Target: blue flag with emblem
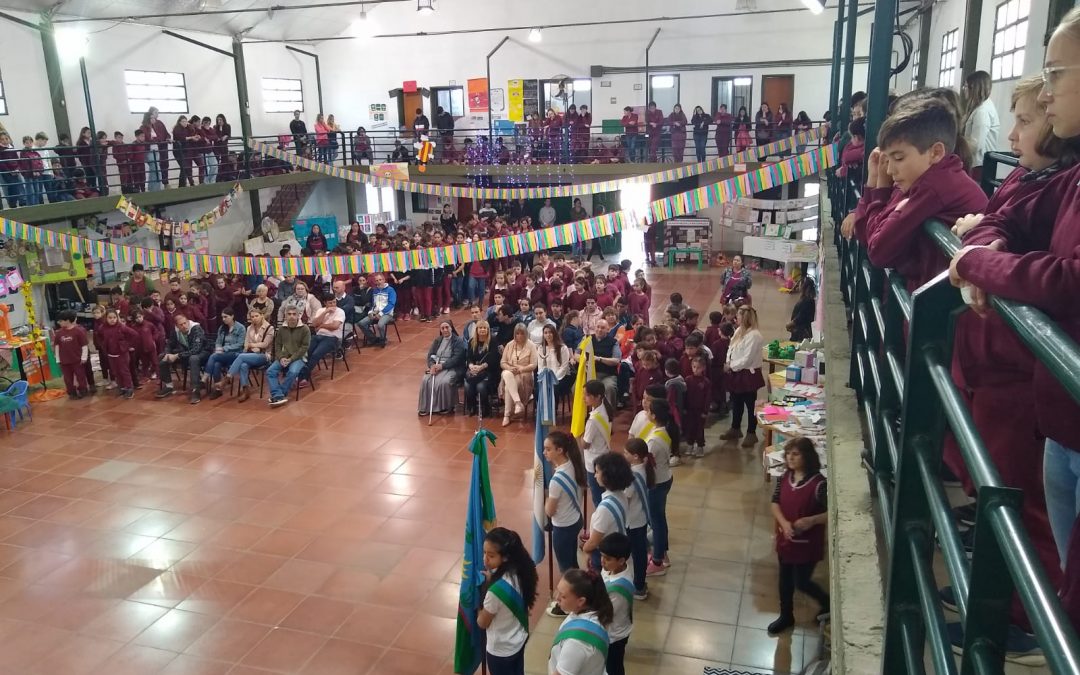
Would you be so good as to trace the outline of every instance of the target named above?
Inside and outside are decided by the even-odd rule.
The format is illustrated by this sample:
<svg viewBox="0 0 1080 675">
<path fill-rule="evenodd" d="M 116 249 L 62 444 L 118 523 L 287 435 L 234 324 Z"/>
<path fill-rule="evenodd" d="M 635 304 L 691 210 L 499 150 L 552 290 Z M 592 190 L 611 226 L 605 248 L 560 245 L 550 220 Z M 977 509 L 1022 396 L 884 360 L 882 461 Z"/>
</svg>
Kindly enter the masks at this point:
<svg viewBox="0 0 1080 675">
<path fill-rule="evenodd" d="M 485 580 L 483 572 L 483 542 L 488 530 L 496 526 L 496 517 L 487 462 L 487 443 L 495 441 L 495 434 L 485 429 L 478 430 L 470 443 L 470 451 L 473 455 L 472 473 L 469 492 L 464 541 L 464 558 L 460 585 L 454 660 L 454 673 L 468 675 L 474 673 L 481 664 L 485 648 L 484 631 L 477 626 L 476 620 L 481 601 L 480 588 Z"/>
<path fill-rule="evenodd" d="M 545 538 L 544 531 L 547 519 L 544 509 L 547 493 L 553 470 L 550 464 L 543 456 L 543 444 L 550 426 L 555 425 L 555 375 L 552 370 L 545 368 L 539 371 L 537 377 L 536 410 L 536 425 L 533 485 L 533 534 L 532 557 L 537 565 L 545 558 Z"/>
</svg>

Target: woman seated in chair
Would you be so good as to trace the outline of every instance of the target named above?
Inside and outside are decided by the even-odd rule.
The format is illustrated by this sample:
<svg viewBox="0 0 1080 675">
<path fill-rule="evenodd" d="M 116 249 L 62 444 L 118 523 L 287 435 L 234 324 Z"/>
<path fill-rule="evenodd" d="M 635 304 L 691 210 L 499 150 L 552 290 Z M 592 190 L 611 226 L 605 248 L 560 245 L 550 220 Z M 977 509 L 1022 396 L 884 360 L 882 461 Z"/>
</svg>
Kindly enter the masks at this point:
<svg viewBox="0 0 1080 675">
<path fill-rule="evenodd" d="M 528 339 L 526 325 L 519 323 L 514 326 L 512 340 L 505 345 L 501 359 L 501 385 L 504 402 L 504 411 L 503 426 L 508 426 L 512 417 L 523 416 L 526 403 L 531 399 L 534 386 L 534 376 L 538 363 L 537 347 Z"/>
<path fill-rule="evenodd" d="M 555 393 L 557 398 L 564 396 L 569 390 L 574 379 L 569 377 L 571 362 L 571 356 L 569 348 L 563 344 L 557 329 L 551 325 L 545 325 L 543 329 L 542 342 L 538 349 L 538 363 L 541 370 L 546 368 L 554 372 L 556 380 Z"/>
<path fill-rule="evenodd" d="M 465 371 L 465 346 L 458 334 L 451 320 L 447 319 L 439 324 L 439 335 L 433 342 L 427 355 L 427 367 L 421 386 L 418 405 L 418 414 L 422 416 L 430 413 L 451 414 L 456 406 L 456 385 L 461 382 Z"/>
<path fill-rule="evenodd" d="M 485 418 L 491 415 L 490 394 L 493 388 L 497 386 L 500 355 L 492 342 L 490 325 L 484 320 L 477 320 L 473 326 L 471 338 L 467 344 L 466 355 L 465 394 L 465 410 L 469 416 L 476 414 L 478 402 L 480 414 Z"/>
<path fill-rule="evenodd" d="M 249 371 L 254 370 L 260 370 L 268 367 L 272 358 L 275 330 L 266 314 L 258 308 L 253 307 L 248 314 L 249 324 L 246 330 L 243 351 L 232 363 L 226 376 L 230 384 L 233 377 L 239 376 L 240 382 L 240 391 L 238 402 L 245 402 L 250 396 Z"/>
</svg>

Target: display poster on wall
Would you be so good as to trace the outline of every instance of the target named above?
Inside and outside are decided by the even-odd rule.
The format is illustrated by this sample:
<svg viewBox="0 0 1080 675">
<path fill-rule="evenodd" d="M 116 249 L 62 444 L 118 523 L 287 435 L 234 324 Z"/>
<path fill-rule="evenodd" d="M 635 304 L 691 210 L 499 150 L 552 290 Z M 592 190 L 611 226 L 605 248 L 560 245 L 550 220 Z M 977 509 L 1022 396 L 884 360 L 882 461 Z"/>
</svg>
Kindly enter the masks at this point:
<svg viewBox="0 0 1080 675">
<path fill-rule="evenodd" d="M 314 226 L 318 226 L 326 241 L 327 250 L 333 250 L 339 244 L 337 220 L 335 215 L 324 215 L 303 218 L 294 220 L 293 227 L 293 235 L 304 246 Z"/>
<path fill-rule="evenodd" d="M 387 117 L 387 104 L 383 103 L 373 103 L 369 105 L 369 112 L 370 126 L 374 128 L 378 128 L 386 126 L 388 124 Z"/>
<path fill-rule="evenodd" d="M 360 226 L 362 232 L 366 234 L 374 234 L 376 225 L 390 223 L 393 219 L 391 212 L 381 212 L 370 214 L 357 214 L 356 219 Z M 344 224 L 339 227 L 339 239 L 345 239 L 351 227 L 351 224 Z"/>
<path fill-rule="evenodd" d="M 521 79 L 508 80 L 507 92 L 508 106 L 508 113 L 507 117 L 511 122 L 522 123 L 525 121 L 524 116 L 524 81 Z"/>
<path fill-rule="evenodd" d="M 375 167 L 371 170 L 372 174 L 385 179 L 401 180 L 405 181 L 409 180 L 409 163 L 382 163 Z"/>
<path fill-rule="evenodd" d="M 489 92 L 492 111 L 495 113 L 502 113 L 505 109 L 505 93 L 503 89 L 499 88 L 497 89 L 491 89 Z"/>
<path fill-rule="evenodd" d="M 487 78 L 468 79 L 467 85 L 469 112 L 486 112 L 488 108 L 489 96 Z"/>
</svg>

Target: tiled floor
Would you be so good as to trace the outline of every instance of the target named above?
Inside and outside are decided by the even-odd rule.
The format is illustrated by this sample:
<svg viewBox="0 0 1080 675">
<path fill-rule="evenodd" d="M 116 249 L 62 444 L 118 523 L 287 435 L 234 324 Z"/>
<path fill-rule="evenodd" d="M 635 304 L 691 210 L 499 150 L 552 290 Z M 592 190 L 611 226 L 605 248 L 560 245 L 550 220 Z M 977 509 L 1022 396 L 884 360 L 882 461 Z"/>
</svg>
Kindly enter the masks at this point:
<svg viewBox="0 0 1080 675">
<path fill-rule="evenodd" d="M 421 675 L 451 672 L 470 440 L 477 421 L 460 416 L 435 419 L 433 426 L 415 415 L 418 381 L 433 328 L 428 324 L 403 323 L 401 344 L 350 356 L 351 373 L 318 380 L 318 389 L 275 411 L 255 399 L 241 405 L 228 398 L 191 407 L 179 398 L 156 402 L 149 387 L 127 402 L 105 394 L 87 401 L 36 404 L 33 421 L 0 438 L 0 673 L 12 675 L 278 673 Z M 630 674 L 700 675 L 703 666 L 733 663 L 767 672 L 799 671 L 819 649 L 809 604 L 799 603 L 800 629 L 776 639 L 763 630 L 777 612 L 768 494 L 755 452 L 728 446 L 676 471 L 670 511 L 673 566 L 668 576 L 650 581 L 652 596 L 635 609 L 636 624 L 627 655 Z M 500 524 L 529 531 L 533 427 L 517 424 L 502 430 L 490 458 Z M 712 309 L 716 302 L 719 271 L 650 272 L 659 308 L 668 293 L 679 289 L 694 308 Z M 779 336 L 792 302 L 762 276 L 753 289 L 767 337 Z M 529 673 L 543 673 L 556 621 L 543 615 L 540 601 L 527 654 Z M 616 443 L 626 436 L 627 415 L 616 421 Z M 725 427 L 721 422 L 708 431 L 714 440 Z"/>
</svg>

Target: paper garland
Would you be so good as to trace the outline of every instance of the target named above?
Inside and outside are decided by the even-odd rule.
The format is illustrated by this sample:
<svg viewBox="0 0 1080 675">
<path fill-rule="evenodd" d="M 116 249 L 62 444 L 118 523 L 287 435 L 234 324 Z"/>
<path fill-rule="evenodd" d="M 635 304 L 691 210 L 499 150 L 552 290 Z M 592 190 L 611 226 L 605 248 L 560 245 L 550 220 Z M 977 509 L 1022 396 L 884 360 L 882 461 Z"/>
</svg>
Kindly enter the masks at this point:
<svg viewBox="0 0 1080 675">
<path fill-rule="evenodd" d="M 254 257 L 180 253 L 118 245 L 61 233 L 0 218 L 0 235 L 36 242 L 40 245 L 69 250 L 84 250 L 94 257 L 142 264 L 146 267 L 224 274 L 290 275 L 349 274 L 429 268 L 520 255 L 611 235 L 627 228 L 665 220 L 813 175 L 836 164 L 839 150 L 835 143 L 723 181 L 652 202 L 645 212 L 621 211 L 529 232 L 464 244 L 385 253 L 308 257 Z"/>
<path fill-rule="evenodd" d="M 33 341 L 34 352 L 39 357 L 46 355 L 46 346 L 42 336 L 41 327 L 37 320 L 35 306 L 33 301 L 32 282 L 27 278 L 23 284 L 21 290 L 23 298 L 27 324 L 30 326 L 29 340 Z"/>
<path fill-rule="evenodd" d="M 253 150 L 313 172 L 358 183 L 367 183 L 382 187 L 392 187 L 398 190 L 435 196 L 482 199 L 528 199 L 576 196 L 617 190 L 627 183 L 651 184 L 668 182 L 732 167 L 779 153 L 793 151 L 796 147 L 819 139 L 824 132 L 824 126 L 761 146 L 754 146 L 741 152 L 711 159 L 703 162 L 652 173 L 611 180 L 571 185 L 539 186 L 520 188 L 476 188 L 416 182 L 384 177 L 318 162 L 278 148 L 271 144 L 252 139 L 247 142 Z"/>
<path fill-rule="evenodd" d="M 201 232 L 207 230 L 227 213 L 237 195 L 244 191 L 241 185 L 238 181 L 222 199 L 216 208 L 199 217 L 196 221 L 185 220 L 180 222 L 156 218 L 124 196 L 119 197 L 116 209 L 139 227 L 145 227 L 157 234 L 165 233 L 178 236 L 185 231 Z"/>
</svg>

